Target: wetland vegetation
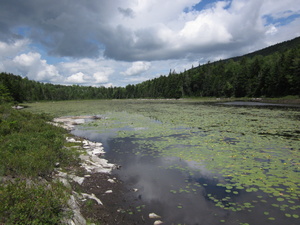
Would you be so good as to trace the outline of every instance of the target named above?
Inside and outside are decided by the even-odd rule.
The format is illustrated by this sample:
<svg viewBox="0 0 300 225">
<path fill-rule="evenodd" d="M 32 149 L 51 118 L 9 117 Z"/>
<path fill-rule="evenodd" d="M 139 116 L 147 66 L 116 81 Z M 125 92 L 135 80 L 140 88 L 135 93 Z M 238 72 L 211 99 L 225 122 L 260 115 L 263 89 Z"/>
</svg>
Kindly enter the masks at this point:
<svg viewBox="0 0 300 225">
<path fill-rule="evenodd" d="M 300 195 L 299 178 L 300 160 L 300 150 L 299 146 L 300 136 L 300 112 L 298 107 L 272 107 L 268 106 L 242 107 L 215 104 L 209 101 L 205 102 L 194 100 L 102 100 L 100 101 L 75 101 L 29 104 L 26 110 L 34 112 L 46 112 L 56 116 L 71 115 L 95 115 L 102 116 L 100 120 L 93 121 L 77 129 L 78 134 L 85 135 L 92 139 L 103 140 L 107 142 L 105 146 L 109 156 L 118 163 L 124 164 L 124 171 L 134 173 L 134 177 L 123 173 L 123 179 L 137 179 L 136 177 L 147 177 L 141 182 L 132 182 L 141 188 L 140 193 L 145 203 L 133 210 L 132 214 L 156 208 L 166 222 L 178 224 L 196 224 L 206 218 L 206 224 L 298 224 L 300 213 L 299 199 Z M 155 195 L 160 196 L 170 196 L 164 201 L 158 201 Z M 156 189 L 148 189 L 152 180 Z M 175 218 L 168 211 L 182 216 Z M 188 221 L 186 215 L 194 221 Z M 138 175 L 135 171 L 142 171 Z"/>
<path fill-rule="evenodd" d="M 40 114 L 38 115 L 27 112 L 14 110 L 9 105 L 1 104 L 0 109 L 0 177 L 0 224 L 58 224 L 63 218 L 69 216 L 64 209 L 67 205 L 69 190 L 60 183 L 51 179 L 51 175 L 57 162 L 62 166 L 76 165 L 77 161 L 75 152 L 63 148 L 66 132 L 64 129 L 53 126 L 45 122 L 52 120 L 49 116 Z"/>
</svg>

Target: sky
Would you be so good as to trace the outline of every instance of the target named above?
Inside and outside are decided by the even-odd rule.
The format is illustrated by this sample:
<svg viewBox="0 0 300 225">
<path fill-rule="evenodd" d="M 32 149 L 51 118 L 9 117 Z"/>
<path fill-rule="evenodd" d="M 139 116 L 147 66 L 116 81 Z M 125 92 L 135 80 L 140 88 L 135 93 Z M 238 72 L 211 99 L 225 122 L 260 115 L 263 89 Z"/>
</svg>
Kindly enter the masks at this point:
<svg viewBox="0 0 300 225">
<path fill-rule="evenodd" d="M 129 84 L 135 84 L 164 75 L 168 75 L 170 70 L 178 72 L 182 72 L 200 64 L 241 55 L 300 36 L 300 7 L 299 0 L 201 0 L 67 0 L 0 0 L 0 72 L 7 72 L 41 82 L 68 85 L 103 86 L 120 86 L 124 87 Z"/>
</svg>

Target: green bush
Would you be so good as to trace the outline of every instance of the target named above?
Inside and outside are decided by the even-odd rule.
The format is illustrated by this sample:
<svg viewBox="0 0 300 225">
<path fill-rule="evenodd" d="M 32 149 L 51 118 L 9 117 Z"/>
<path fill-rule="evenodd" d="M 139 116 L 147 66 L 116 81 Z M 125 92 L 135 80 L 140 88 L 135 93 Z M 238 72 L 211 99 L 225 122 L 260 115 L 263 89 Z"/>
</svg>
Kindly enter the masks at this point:
<svg viewBox="0 0 300 225">
<path fill-rule="evenodd" d="M 0 105 L 0 139 L 1 143 L 0 150 L 0 164 L 5 175 L 20 176 L 31 177 L 42 176 L 44 177 L 53 171 L 54 165 L 58 162 L 63 165 L 71 164 L 75 162 L 76 158 L 73 153 L 63 147 L 64 145 L 64 136 L 66 132 L 64 129 L 56 127 L 46 123 L 45 116 L 41 116 L 25 112 L 17 111 Z"/>
<path fill-rule="evenodd" d="M 49 117 L 46 115 L 40 115 L 12 109 L 9 105 L 0 104 L 0 208 L 0 224 L 59 224 L 65 215 L 64 210 L 68 197 L 65 187 L 61 184 L 52 181 L 50 176 L 57 162 L 62 166 L 70 166 L 77 162 L 78 158 L 71 150 L 64 148 L 66 131 L 64 129 L 48 124 Z M 45 181 L 42 184 L 41 180 Z M 47 179 L 40 179 L 42 177 Z"/>
<path fill-rule="evenodd" d="M 61 183 L 41 184 L 25 181 L 17 181 L 13 182 L 9 182 L 8 184 L 0 186 L 0 223 L 9 224 L 54 224 L 60 224 L 62 219 L 67 216 L 66 211 L 62 208 L 66 207 L 68 198 L 64 187 Z"/>
</svg>

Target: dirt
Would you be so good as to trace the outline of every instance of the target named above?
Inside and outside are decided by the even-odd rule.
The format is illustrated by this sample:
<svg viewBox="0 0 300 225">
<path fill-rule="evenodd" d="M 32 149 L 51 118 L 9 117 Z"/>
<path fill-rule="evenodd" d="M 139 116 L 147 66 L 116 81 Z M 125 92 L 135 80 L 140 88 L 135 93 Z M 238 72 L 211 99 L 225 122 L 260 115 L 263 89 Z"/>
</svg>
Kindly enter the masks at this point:
<svg viewBox="0 0 300 225">
<path fill-rule="evenodd" d="M 99 205 L 96 201 L 90 199 L 80 203 L 81 212 L 87 221 L 97 224 L 115 225 L 120 224 L 124 225 L 147 224 L 153 224 L 154 221 L 151 222 L 142 212 L 136 212 L 136 207 L 141 204 L 141 200 L 138 198 L 138 194 L 133 191 L 126 188 L 124 183 L 112 175 L 103 173 L 96 173 L 87 178 L 86 178 L 82 185 L 75 183 L 72 184 L 74 190 L 78 192 L 93 194 L 100 199 L 103 205 Z M 104 192 L 111 190 L 113 193 L 106 193 Z M 107 180 L 114 180 L 115 183 L 112 183 Z"/>
</svg>

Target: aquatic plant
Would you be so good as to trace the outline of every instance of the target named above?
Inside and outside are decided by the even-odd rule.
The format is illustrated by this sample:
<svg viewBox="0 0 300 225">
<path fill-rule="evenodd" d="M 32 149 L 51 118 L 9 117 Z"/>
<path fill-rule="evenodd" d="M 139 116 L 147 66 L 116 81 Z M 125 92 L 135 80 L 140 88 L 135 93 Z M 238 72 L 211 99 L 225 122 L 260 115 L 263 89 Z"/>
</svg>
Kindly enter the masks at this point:
<svg viewBox="0 0 300 225">
<path fill-rule="evenodd" d="M 212 185 L 219 186 L 218 191 L 223 193 L 222 198 L 213 195 L 207 197 L 218 207 L 235 212 L 244 210 L 249 212 L 259 204 L 263 204 L 267 207 L 282 212 L 282 215 L 291 218 L 297 218 L 300 207 L 298 201 L 300 194 L 299 179 L 300 153 L 299 149 L 300 131 L 300 112 L 296 109 L 275 108 L 235 107 L 207 104 L 201 104 L 191 101 L 129 101 L 95 101 L 75 103 L 81 106 L 81 110 L 70 101 L 70 108 L 64 108 L 68 115 L 88 114 L 101 115 L 103 119 L 86 124 L 82 129 L 92 129 L 100 133 L 114 133 L 116 138 L 132 138 L 137 147 L 131 151 L 138 156 L 147 155 L 165 158 L 174 157 L 184 161 L 197 163 L 199 168 L 204 168 L 219 180 L 214 184 L 201 183 L 200 186 L 204 189 Z M 194 168 L 172 167 L 182 172 L 187 172 L 190 176 L 199 172 L 194 165 Z M 182 193 L 193 194 L 189 187 L 176 190 L 171 188 L 170 194 L 178 194 Z M 235 197 L 246 194 L 256 196 L 251 202 L 244 202 Z M 61 103 L 54 103 L 51 107 L 52 113 L 59 112 Z M 265 215 L 268 220 L 276 219 L 278 215 Z M 37 104 L 34 110 L 41 110 Z M 191 185 L 196 191 L 199 187 Z"/>
</svg>

